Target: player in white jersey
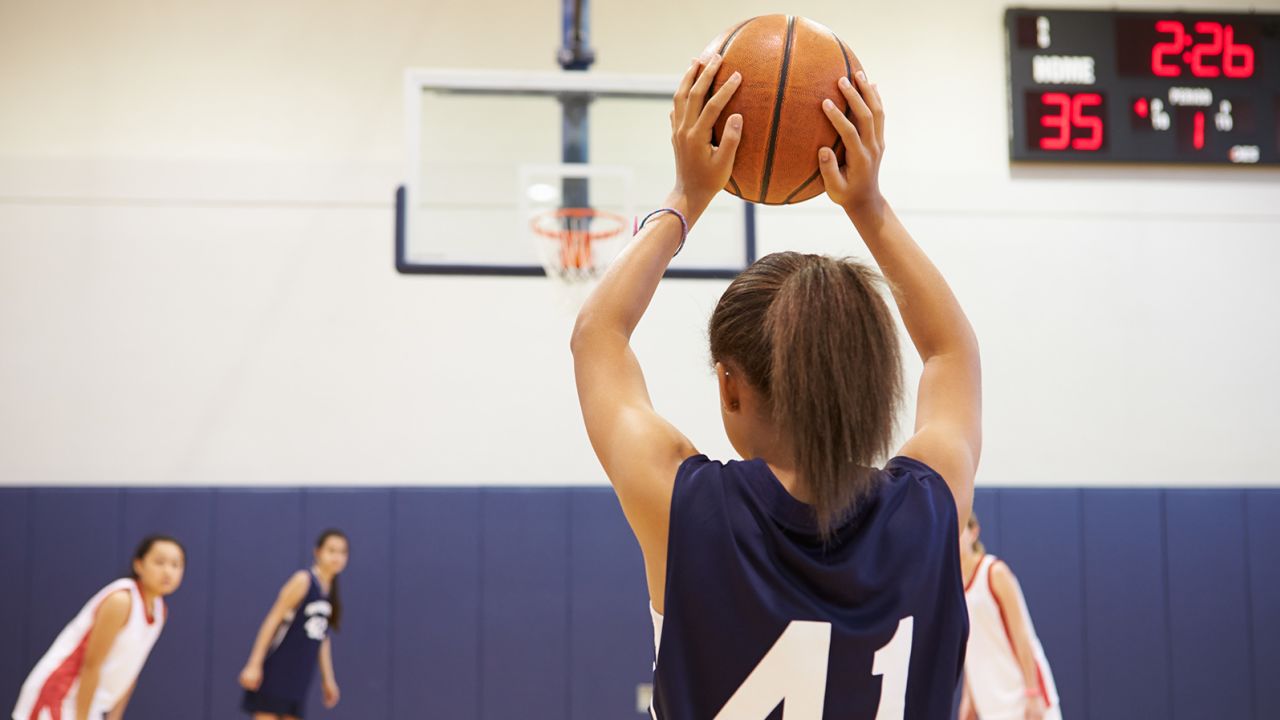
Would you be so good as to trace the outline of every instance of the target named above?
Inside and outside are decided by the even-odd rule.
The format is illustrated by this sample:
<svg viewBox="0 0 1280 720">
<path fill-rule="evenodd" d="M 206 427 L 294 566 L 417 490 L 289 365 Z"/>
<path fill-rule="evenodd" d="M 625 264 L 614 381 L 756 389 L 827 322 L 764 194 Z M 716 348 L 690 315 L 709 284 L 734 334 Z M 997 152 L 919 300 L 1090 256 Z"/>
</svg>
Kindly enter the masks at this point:
<svg viewBox="0 0 1280 720">
<path fill-rule="evenodd" d="M 987 553 L 979 540 L 980 526 L 976 514 L 970 517 L 960 539 L 961 568 L 965 581 L 965 595 L 969 613 L 970 629 L 964 670 L 965 688 L 958 720 L 1061 720 L 1062 716 L 1055 684 L 1044 651 L 1038 639 L 1024 598 L 1016 579 L 1006 563 Z"/>
<path fill-rule="evenodd" d="M 155 535 L 145 538 L 134 553 L 131 577 L 114 581 L 93 596 L 56 639 L 25 681 L 12 714 L 12 720 L 121 720 L 137 678 L 167 619 L 164 597 L 174 592 L 182 582 L 186 552 L 176 539 Z"/>
</svg>

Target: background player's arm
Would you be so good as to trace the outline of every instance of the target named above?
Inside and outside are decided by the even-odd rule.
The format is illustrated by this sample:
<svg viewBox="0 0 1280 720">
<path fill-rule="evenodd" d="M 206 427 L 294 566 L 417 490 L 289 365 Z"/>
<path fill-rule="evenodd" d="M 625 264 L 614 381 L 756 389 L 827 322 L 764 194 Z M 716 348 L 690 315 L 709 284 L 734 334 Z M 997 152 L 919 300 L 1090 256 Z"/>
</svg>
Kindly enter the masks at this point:
<svg viewBox="0 0 1280 720">
<path fill-rule="evenodd" d="M 957 715 L 957 720 L 978 720 L 976 709 L 973 699 L 971 686 L 966 673 L 963 682 L 962 696 Z"/>
<path fill-rule="evenodd" d="M 108 713 L 105 720 L 122 720 L 129 701 L 136 687 L 136 679 L 125 692 L 114 708 Z"/>
<path fill-rule="evenodd" d="M 818 159 L 829 196 L 846 211 L 886 277 L 907 330 L 924 364 L 919 384 L 914 434 L 899 452 L 926 463 L 945 479 L 954 497 L 961 527 L 967 520 L 972 508 L 973 482 L 981 450 L 981 376 L 978 343 L 969 322 L 943 276 L 916 243 L 880 193 L 878 186 L 878 169 L 884 150 L 884 115 L 882 101 L 874 86 L 859 72 L 856 88 L 842 79 L 840 89 L 848 101 L 852 120 L 826 102 L 823 108 L 846 146 L 846 166 L 843 172 L 833 151 L 823 147 Z"/>
<path fill-rule="evenodd" d="M 683 460 L 697 451 L 688 439 L 654 410 L 639 364 L 629 344 L 632 333 L 646 309 L 681 239 L 680 220 L 666 213 L 653 218 L 616 259 L 580 311 L 571 340 L 577 388 L 587 432 L 594 449 L 619 498 L 623 510 L 645 554 L 651 594 L 660 607 L 670 501 L 676 471 Z M 685 74 L 676 93 L 671 120 L 677 170 L 676 185 L 666 203 L 682 212 L 691 226 L 728 179 L 740 134 L 741 118 L 735 115 L 720 147 L 711 146 L 711 129 L 740 80 L 730 81 L 704 105 L 704 99 L 720 60 L 715 56 L 704 66 L 696 61 Z"/>
<path fill-rule="evenodd" d="M 248 690 L 255 691 L 260 687 L 262 679 L 262 666 L 272 639 L 289 611 L 297 607 L 305 597 L 310 583 L 309 574 L 305 571 L 298 571 L 292 575 L 282 588 L 262 624 L 256 637 L 248 660 L 240 675 L 240 685 Z"/>
<path fill-rule="evenodd" d="M 132 603 L 131 595 L 126 589 L 112 593 L 103 599 L 95 614 L 92 628 L 89 635 L 79 676 L 79 688 L 76 701 L 76 718 L 87 718 L 99 683 L 101 666 L 119 633 L 127 623 Z"/>
<path fill-rule="evenodd" d="M 1016 579 L 1007 565 L 1002 562 L 997 562 L 991 567 L 990 574 L 992 590 L 1004 615 L 1015 655 L 1023 677 L 1024 687 L 1028 692 L 1028 707 L 1036 706 L 1043 713 L 1042 700 L 1038 696 L 1042 691 L 1037 664 L 1028 630 L 1029 624 L 1023 612 L 1023 606 Z M 1035 691 L 1038 697 L 1032 698 L 1030 691 Z M 1037 716 L 1029 713 L 1029 717 Z"/>
<path fill-rule="evenodd" d="M 331 709 L 338 704 L 340 697 L 340 692 L 337 684 L 333 666 L 331 650 L 331 639 L 327 636 L 320 647 L 319 659 L 325 707 Z"/>
</svg>

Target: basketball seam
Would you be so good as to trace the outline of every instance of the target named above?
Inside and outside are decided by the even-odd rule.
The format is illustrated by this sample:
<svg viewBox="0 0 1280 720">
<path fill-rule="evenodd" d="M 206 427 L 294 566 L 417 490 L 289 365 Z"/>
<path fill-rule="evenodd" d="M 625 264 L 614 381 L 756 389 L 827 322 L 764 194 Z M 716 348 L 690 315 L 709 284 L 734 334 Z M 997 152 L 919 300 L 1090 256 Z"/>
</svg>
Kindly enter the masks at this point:
<svg viewBox="0 0 1280 720">
<path fill-rule="evenodd" d="M 841 50 L 846 69 L 846 76 L 849 81 L 852 82 L 852 68 L 850 59 L 844 43 L 833 31 L 832 36 L 836 41 Z"/>
<path fill-rule="evenodd" d="M 759 202 L 766 202 L 776 148 L 778 132 L 780 122 L 794 36 L 794 16 L 788 15 L 787 32 L 775 101 L 773 120 L 770 130 L 770 135 L 767 148 Z"/>
<path fill-rule="evenodd" d="M 732 42 L 741 31 L 749 24 L 761 16 L 757 16 L 744 21 L 732 30 L 717 52 L 723 56 Z M 713 78 L 713 82 L 709 85 L 707 93 L 704 99 L 704 105 L 709 102 L 716 90 Z M 716 141 L 714 126 L 712 130 L 713 138 L 713 143 Z M 741 193 L 737 189 L 735 184 L 735 192 Z"/>
<path fill-rule="evenodd" d="M 723 56 L 732 42 L 741 31 L 751 22 L 760 17 L 758 16 L 749 19 L 743 22 L 738 26 L 732 30 L 716 53 Z M 706 96 L 704 100 L 704 104 L 710 100 L 717 88 L 715 86 L 714 81 L 709 85 Z"/>
<path fill-rule="evenodd" d="M 742 196 L 742 192 L 740 188 L 732 176 L 729 179 L 729 183 L 733 190 L 734 194 L 740 197 Z"/>
<path fill-rule="evenodd" d="M 852 68 L 850 59 L 845 45 L 841 39 L 831 30 L 832 36 L 836 41 L 841 51 L 846 69 L 846 78 L 852 83 Z M 820 167 L 807 179 L 798 187 L 789 194 L 784 200 L 782 204 L 787 204 L 821 175 Z M 832 152 L 839 153 L 842 142 L 842 139 L 838 137 L 832 148 Z"/>
<path fill-rule="evenodd" d="M 759 16 L 748 19 L 743 22 L 732 31 L 726 39 L 717 53 L 723 55 L 727 50 L 731 43 L 746 25 L 758 18 Z"/>
<path fill-rule="evenodd" d="M 793 198 L 807 187 L 822 174 L 820 167 L 807 179 L 787 196 L 781 204 L 788 204 Z M 837 138 L 832 147 L 832 152 L 839 153 L 842 143 L 842 138 Z"/>
</svg>

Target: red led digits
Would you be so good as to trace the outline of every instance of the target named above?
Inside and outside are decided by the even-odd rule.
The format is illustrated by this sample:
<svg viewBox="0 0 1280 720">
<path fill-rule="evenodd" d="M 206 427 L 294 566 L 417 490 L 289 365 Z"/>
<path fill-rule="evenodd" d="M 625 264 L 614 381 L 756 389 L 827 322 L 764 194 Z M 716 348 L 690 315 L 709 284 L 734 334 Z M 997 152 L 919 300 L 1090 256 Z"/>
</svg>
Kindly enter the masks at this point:
<svg viewBox="0 0 1280 720">
<path fill-rule="evenodd" d="M 1041 118 L 1041 126 L 1052 129 L 1056 128 L 1058 132 L 1056 136 L 1047 135 L 1040 140 L 1040 148 L 1046 150 L 1062 150 L 1067 148 L 1070 142 L 1071 129 L 1069 122 L 1069 113 L 1071 105 L 1071 99 L 1066 93 L 1046 93 L 1041 96 L 1042 104 L 1047 107 L 1052 105 L 1057 107 L 1057 114 L 1046 113 Z"/>
<path fill-rule="evenodd" d="M 1220 67 L 1204 63 L 1205 58 L 1219 56 L 1223 51 L 1223 33 L 1221 24 L 1210 22 L 1199 22 L 1195 24 L 1196 32 L 1210 36 L 1211 42 L 1197 44 L 1191 47 L 1189 64 L 1192 74 L 1197 77 L 1218 77 L 1220 73 Z"/>
<path fill-rule="evenodd" d="M 1089 137 L 1077 137 L 1072 142 L 1072 147 L 1077 150 L 1096 151 L 1102 146 L 1104 126 L 1102 117 L 1084 114 L 1084 108 L 1089 107 L 1096 107 L 1101 105 L 1102 99 L 1100 95 L 1095 93 L 1083 93 L 1075 96 L 1072 105 L 1072 117 L 1075 127 L 1089 130 Z"/>
<path fill-rule="evenodd" d="M 1158 77 L 1178 77 L 1182 75 L 1182 67 L 1176 63 L 1179 59 L 1187 65 L 1192 76 L 1199 78 L 1214 78 L 1223 76 L 1235 79 L 1247 78 L 1253 76 L 1255 56 L 1254 48 L 1247 44 L 1235 42 L 1235 28 L 1231 25 L 1208 21 L 1197 22 L 1194 26 L 1195 33 L 1208 39 L 1198 42 L 1189 34 L 1181 23 L 1173 20 L 1161 20 L 1154 23 L 1157 33 L 1170 35 L 1168 40 L 1154 44 L 1151 51 L 1151 72 Z M 1217 57 L 1219 65 L 1208 61 Z"/>
<path fill-rule="evenodd" d="M 1175 57 L 1182 52 L 1187 40 L 1183 26 L 1179 22 L 1168 20 L 1162 20 L 1155 23 L 1156 31 L 1160 33 L 1168 33 L 1173 36 L 1170 41 L 1155 44 L 1152 49 L 1151 60 L 1152 71 L 1155 75 L 1163 77 L 1178 77 L 1181 73 L 1181 68 L 1175 65 L 1165 64 L 1165 58 L 1171 55 Z"/>
<path fill-rule="evenodd" d="M 1251 45 L 1234 43 L 1234 28 L 1230 25 L 1226 25 L 1225 29 L 1223 62 L 1222 69 L 1224 76 L 1231 78 L 1247 78 L 1252 76 L 1254 71 L 1254 49 Z"/>
<path fill-rule="evenodd" d="M 1087 109 L 1102 106 L 1102 95 L 1095 93 L 1082 93 L 1074 95 L 1052 91 L 1039 96 L 1045 112 L 1040 117 L 1041 126 L 1050 131 L 1040 138 L 1039 145 L 1041 150 L 1057 151 L 1071 148 L 1076 150 L 1095 151 L 1102 147 L 1104 139 L 1104 122 L 1102 117 L 1086 114 Z M 1087 130 L 1086 136 L 1073 137 L 1073 130 Z"/>
</svg>

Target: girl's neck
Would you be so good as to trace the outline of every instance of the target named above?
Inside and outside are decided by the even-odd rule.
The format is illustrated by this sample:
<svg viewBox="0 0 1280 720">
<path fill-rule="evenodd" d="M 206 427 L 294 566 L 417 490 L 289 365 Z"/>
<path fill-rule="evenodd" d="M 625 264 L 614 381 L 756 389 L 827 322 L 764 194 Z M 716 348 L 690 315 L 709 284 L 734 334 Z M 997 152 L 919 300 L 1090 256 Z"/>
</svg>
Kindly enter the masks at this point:
<svg viewBox="0 0 1280 720">
<path fill-rule="evenodd" d="M 978 565 L 982 559 L 985 553 L 971 552 L 962 554 L 961 559 L 963 579 L 967 583 L 972 577 Z"/>
<path fill-rule="evenodd" d="M 313 564 L 311 570 L 320 582 L 326 589 L 331 586 L 334 575 L 323 570 L 317 565 Z"/>
<path fill-rule="evenodd" d="M 156 598 L 159 597 L 160 594 L 150 589 L 139 580 L 135 580 L 139 593 L 142 599 L 144 613 L 149 620 L 152 614 L 152 608 L 154 608 Z"/>
</svg>

